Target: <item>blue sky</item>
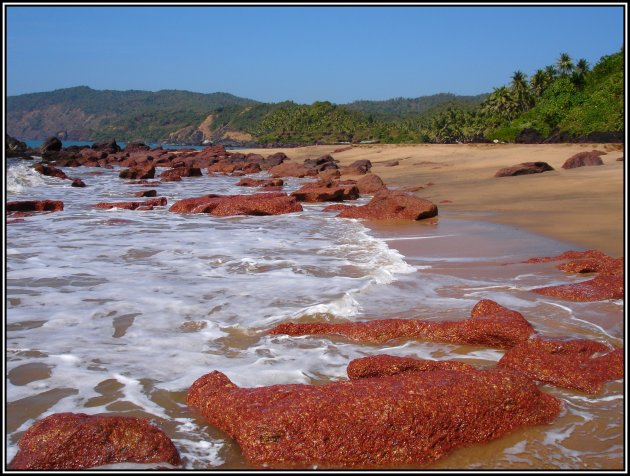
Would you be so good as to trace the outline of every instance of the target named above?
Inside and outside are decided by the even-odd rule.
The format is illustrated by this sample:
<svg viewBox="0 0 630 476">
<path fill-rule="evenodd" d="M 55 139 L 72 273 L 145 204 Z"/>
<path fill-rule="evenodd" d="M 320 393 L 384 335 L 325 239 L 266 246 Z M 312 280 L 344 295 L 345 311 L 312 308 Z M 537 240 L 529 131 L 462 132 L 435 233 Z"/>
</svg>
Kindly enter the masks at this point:
<svg viewBox="0 0 630 476">
<path fill-rule="evenodd" d="M 220 7 L 211 5 L 183 7 L 156 6 L 136 7 L 97 6 L 6 6 L 6 94 L 13 95 L 84 85 L 97 89 L 140 90 L 180 89 L 206 93 L 220 91 L 266 102 L 289 100 L 308 104 L 321 99 L 343 104 L 354 100 L 420 96 L 446 92 L 465 95 L 485 93 L 508 82 L 515 69 L 531 75 L 536 69 L 554 63 L 561 52 L 568 52 L 574 60 L 585 58 L 593 66 L 601 56 L 617 52 L 624 43 L 624 10 L 620 3 L 607 6 L 444 6 L 438 7 L 416 6 L 262 6 Z"/>
</svg>

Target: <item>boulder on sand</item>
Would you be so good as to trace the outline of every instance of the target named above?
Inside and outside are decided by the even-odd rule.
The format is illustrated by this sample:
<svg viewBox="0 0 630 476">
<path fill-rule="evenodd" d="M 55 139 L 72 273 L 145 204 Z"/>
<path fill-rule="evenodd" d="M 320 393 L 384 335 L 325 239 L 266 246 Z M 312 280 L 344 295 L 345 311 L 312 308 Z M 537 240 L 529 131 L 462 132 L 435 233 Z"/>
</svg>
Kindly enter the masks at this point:
<svg viewBox="0 0 630 476">
<path fill-rule="evenodd" d="M 500 177 L 513 176 L 533 174 L 541 173 L 547 171 L 552 171 L 555 169 L 545 162 L 526 162 L 509 167 L 500 169 L 495 173 L 495 177 Z"/>
<path fill-rule="evenodd" d="M 419 220 L 434 217 L 438 215 L 438 209 L 436 205 L 429 201 L 404 192 L 384 190 L 376 194 L 369 203 L 363 206 L 353 207 L 349 207 L 341 211 L 338 216 L 342 218 L 359 218 L 373 220 Z"/>
<path fill-rule="evenodd" d="M 215 216 L 252 215 L 260 216 L 290 213 L 302 211 L 302 207 L 295 198 L 283 193 L 261 193 L 248 195 L 220 195 L 210 194 L 205 196 L 183 199 L 174 204 L 168 211 L 179 213 L 206 213 Z"/>
</svg>

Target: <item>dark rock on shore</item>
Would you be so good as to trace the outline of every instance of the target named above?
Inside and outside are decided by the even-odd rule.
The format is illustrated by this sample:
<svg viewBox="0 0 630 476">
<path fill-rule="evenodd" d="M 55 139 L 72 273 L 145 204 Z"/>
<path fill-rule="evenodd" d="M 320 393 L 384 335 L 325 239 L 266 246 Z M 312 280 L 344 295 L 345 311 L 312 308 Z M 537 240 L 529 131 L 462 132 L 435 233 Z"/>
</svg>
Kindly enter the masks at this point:
<svg viewBox="0 0 630 476">
<path fill-rule="evenodd" d="M 48 152 L 56 152 L 62 150 L 62 142 L 56 137 L 49 137 L 40 147 L 41 154 L 44 154 Z"/>
<path fill-rule="evenodd" d="M 548 163 L 544 162 L 526 162 L 509 167 L 501 169 L 495 173 L 495 177 L 502 177 L 524 175 L 541 173 L 547 171 L 553 171 L 554 169 Z"/>
<path fill-rule="evenodd" d="M 116 143 L 115 139 L 110 139 L 108 140 L 94 143 L 91 148 L 94 150 L 107 152 L 108 153 L 115 154 L 121 150 L 120 146 Z"/>
<path fill-rule="evenodd" d="M 58 413 L 49 416 L 35 423 L 24 433 L 19 442 L 19 451 L 8 467 L 13 470 L 71 470 L 86 469 L 114 463 L 163 463 L 179 467 L 181 462 L 178 450 L 164 432 L 144 419 L 131 417 L 90 415 L 79 413 Z"/>
<path fill-rule="evenodd" d="M 603 165 L 603 162 L 600 156 L 606 154 L 605 152 L 594 150 L 591 151 L 578 153 L 567 159 L 562 166 L 563 169 L 569 169 L 576 168 L 584 166 L 592 166 Z"/>
</svg>

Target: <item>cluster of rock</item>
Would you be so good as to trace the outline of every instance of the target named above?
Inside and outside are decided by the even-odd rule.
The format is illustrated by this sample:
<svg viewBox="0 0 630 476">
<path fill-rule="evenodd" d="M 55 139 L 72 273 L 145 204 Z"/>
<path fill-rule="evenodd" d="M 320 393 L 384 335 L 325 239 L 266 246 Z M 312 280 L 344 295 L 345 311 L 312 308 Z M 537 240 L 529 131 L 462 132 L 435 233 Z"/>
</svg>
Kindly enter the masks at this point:
<svg viewBox="0 0 630 476">
<path fill-rule="evenodd" d="M 536 174 L 554 170 L 552 166 L 545 162 L 540 161 L 538 162 L 526 162 L 500 169 L 495 173 L 495 177 L 501 177 Z M 586 166 L 594 166 L 603 165 L 604 163 L 600 156 L 606 154 L 606 152 L 595 150 L 578 153 L 572 156 L 565 161 L 562 166 L 563 169 L 571 169 Z"/>
<path fill-rule="evenodd" d="M 485 299 L 475 305 L 468 320 L 435 322 L 418 319 L 385 319 L 341 324 L 323 323 L 285 323 L 268 330 L 268 334 L 303 335 L 335 335 L 361 343 L 380 344 L 398 338 L 483 346 L 507 351 L 494 368 L 478 369 L 465 363 L 435 361 L 380 355 L 350 361 L 347 371 L 349 379 L 322 385 L 278 385 L 246 389 L 238 387 L 218 370 L 196 379 L 188 391 L 187 404 L 204 415 L 208 422 L 235 438 L 249 463 L 257 467 L 284 469 L 307 468 L 380 468 L 404 465 L 425 466 L 455 448 L 496 439 L 522 426 L 552 423 L 562 409 L 560 400 L 537 389 L 536 381 L 593 394 L 599 392 L 604 381 L 623 378 L 623 350 L 586 340 L 554 340 L 541 337 L 520 313 Z M 346 218 L 421 220 L 438 215 L 435 204 L 408 193 L 389 190 L 378 176 L 370 173 L 371 162 L 363 160 L 341 168 L 330 154 L 294 164 L 282 152 L 268 156 L 227 152 L 222 146 L 207 147 L 201 151 L 151 149 L 144 144 L 130 143 L 122 151 L 113 140 L 86 148 L 64 149 L 52 139 L 42 147 L 43 164 L 35 164 L 38 171 L 62 178 L 54 166 L 122 167 L 119 177 L 131 184 L 156 186 L 163 182 L 199 177 L 205 173 L 241 176 L 266 170 L 274 178 L 261 180 L 243 177 L 238 186 L 259 188 L 261 193 L 234 195 L 211 194 L 179 200 L 168 209 L 175 213 L 203 213 L 215 216 L 272 215 L 302 211 L 301 203 L 338 202 L 324 209 Z M 178 468 L 182 463 L 176 448 L 164 433 L 146 420 L 124 417 L 67 413 L 54 414 L 34 424 L 22 437 L 10 469 L 81 469 L 126 462 Z M 599 274 L 586 283 L 535 289 L 540 293 L 573 300 L 623 299 L 623 261 L 593 251 L 529 260 L 535 262 L 570 260 L 561 267 L 568 272 Z M 94 208 L 144 210 L 166 206 L 168 201 L 154 190 L 133 193 L 148 200 L 94 203 Z M 9 202 L 6 210 L 12 214 L 64 210 L 62 201 Z M 290 194 L 281 192 L 284 177 L 311 177 L 315 180 Z M 341 202 L 356 200 L 362 194 L 374 195 L 368 205 L 350 206 Z M 168 167 L 155 182 L 156 167 Z"/>
</svg>

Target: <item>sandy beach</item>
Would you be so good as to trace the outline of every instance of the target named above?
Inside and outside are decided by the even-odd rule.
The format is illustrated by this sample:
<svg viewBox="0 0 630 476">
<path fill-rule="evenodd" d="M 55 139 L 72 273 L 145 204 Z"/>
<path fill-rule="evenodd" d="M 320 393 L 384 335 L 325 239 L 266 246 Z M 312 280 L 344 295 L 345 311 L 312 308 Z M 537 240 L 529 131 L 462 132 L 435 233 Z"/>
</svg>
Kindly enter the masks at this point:
<svg viewBox="0 0 630 476">
<path fill-rule="evenodd" d="M 361 159 L 369 159 L 373 165 L 372 172 L 380 176 L 390 188 L 422 187 L 414 193 L 435 203 L 440 211 L 461 212 L 460 218 L 473 218 L 515 226 L 588 249 L 596 249 L 616 257 L 624 255 L 624 162 L 616 160 L 624 154 L 622 144 L 522 144 L 390 145 L 371 144 L 350 146 L 336 145 L 322 145 L 296 148 L 247 150 L 265 155 L 280 151 L 286 153 L 289 158 L 300 163 L 305 159 L 330 154 L 343 166 Z M 546 161 L 555 170 L 539 174 L 497 178 L 493 176 L 497 170 L 520 163 Z M 561 168 L 565 160 L 577 153 L 592 150 L 604 151 L 603 166 L 589 166 L 566 170 Z M 392 166 L 393 161 L 397 161 L 399 165 Z"/>
</svg>

